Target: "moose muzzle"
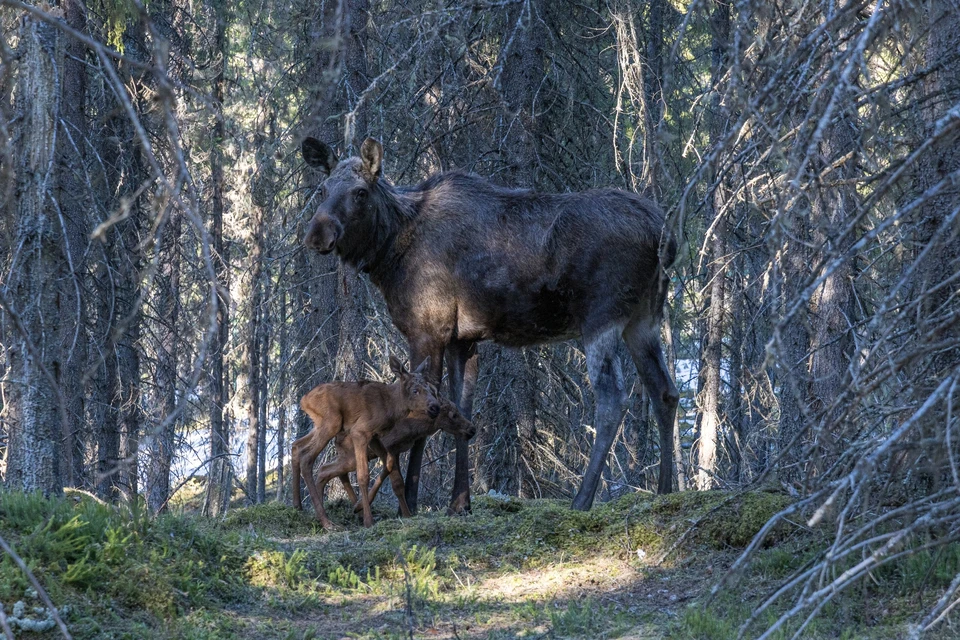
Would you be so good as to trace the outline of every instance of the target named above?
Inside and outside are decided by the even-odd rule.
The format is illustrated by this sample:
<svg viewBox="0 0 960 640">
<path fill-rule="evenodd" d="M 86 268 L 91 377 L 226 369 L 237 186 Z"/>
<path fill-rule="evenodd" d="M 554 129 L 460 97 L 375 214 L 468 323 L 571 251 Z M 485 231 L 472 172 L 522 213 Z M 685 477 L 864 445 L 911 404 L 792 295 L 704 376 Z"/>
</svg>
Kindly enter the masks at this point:
<svg viewBox="0 0 960 640">
<path fill-rule="evenodd" d="M 304 244 L 307 248 L 311 248 L 316 250 L 323 254 L 330 253 L 335 248 L 343 230 L 341 225 L 337 220 L 330 216 L 325 214 L 322 215 L 318 214 L 309 222 L 304 239 Z"/>
</svg>

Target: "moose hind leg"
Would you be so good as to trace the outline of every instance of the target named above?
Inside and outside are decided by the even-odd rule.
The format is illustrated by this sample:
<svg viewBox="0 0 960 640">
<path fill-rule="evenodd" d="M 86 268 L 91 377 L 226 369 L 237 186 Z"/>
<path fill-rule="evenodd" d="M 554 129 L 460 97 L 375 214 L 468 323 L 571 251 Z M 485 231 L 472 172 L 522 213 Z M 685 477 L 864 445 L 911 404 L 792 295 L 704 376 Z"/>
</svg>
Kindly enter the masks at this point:
<svg viewBox="0 0 960 640">
<path fill-rule="evenodd" d="M 637 368 L 640 377 L 651 399 L 658 422 L 660 439 L 660 458 L 658 494 L 670 493 L 673 489 L 674 468 L 673 433 L 679 399 L 679 394 L 675 384 L 666 367 L 659 337 L 659 328 L 653 322 L 636 319 L 628 324 L 623 333 L 624 340 Z"/>
<path fill-rule="evenodd" d="M 596 493 L 606 461 L 606 457 L 612 445 L 623 417 L 627 399 L 625 384 L 619 357 L 617 352 L 619 328 L 613 328 L 593 336 L 584 338 L 589 377 L 593 388 L 596 404 L 594 425 L 596 430 L 596 438 L 591 452 L 590 459 L 581 487 L 572 504 L 573 509 L 586 511 L 590 509 Z"/>
</svg>

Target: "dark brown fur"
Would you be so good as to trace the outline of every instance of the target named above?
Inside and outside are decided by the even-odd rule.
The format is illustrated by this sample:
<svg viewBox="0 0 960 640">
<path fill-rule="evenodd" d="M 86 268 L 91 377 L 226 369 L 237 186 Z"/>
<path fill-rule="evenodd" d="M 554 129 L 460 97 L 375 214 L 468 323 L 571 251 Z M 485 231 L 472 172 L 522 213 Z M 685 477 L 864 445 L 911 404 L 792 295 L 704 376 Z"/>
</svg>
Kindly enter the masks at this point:
<svg viewBox="0 0 960 640">
<path fill-rule="evenodd" d="M 664 215 L 654 203 L 631 193 L 610 189 L 564 194 L 547 194 L 503 188 L 479 176 L 457 172 L 439 174 L 414 187 L 398 188 L 381 179 L 382 146 L 368 137 L 359 156 L 338 163 L 329 148 L 312 138 L 304 141 L 302 151 L 308 163 L 327 173 L 317 211 L 306 230 L 305 245 L 323 252 L 335 251 L 343 260 L 368 273 L 383 294 L 393 321 L 409 340 L 412 362 L 431 357 L 430 379 L 440 381 L 444 355 L 448 360 L 450 388 L 464 415 L 469 416 L 477 369 L 475 343 L 487 339 L 515 346 L 583 337 L 589 373 L 596 397 L 596 442 L 574 508 L 588 509 L 597 490 L 603 466 L 625 408 L 627 395 L 616 347 L 622 337 L 651 396 L 660 426 L 660 493 L 672 490 L 672 434 L 678 394 L 663 361 L 658 331 L 668 282 L 663 271 L 675 258 L 676 243 L 664 227 Z M 459 440 L 452 510 L 469 509 L 469 485 L 466 443 Z M 414 510 L 423 443 L 413 446 L 407 481 L 407 501 Z"/>
<path fill-rule="evenodd" d="M 432 386 L 423 378 L 422 371 L 430 365 L 426 360 L 414 373 L 408 373 L 396 359 L 391 357 L 390 366 L 400 379 L 392 384 L 364 381 L 350 383 L 340 382 L 321 384 L 310 391 L 301 400 L 301 407 L 312 419 L 315 427 L 307 434 L 293 442 L 291 451 L 294 507 L 302 508 L 300 496 L 300 477 L 305 481 L 318 519 L 326 529 L 333 526 L 323 507 L 322 492 L 314 482 L 313 464 L 330 440 L 340 435 L 349 436 L 354 444 L 355 461 L 361 493 L 360 503 L 363 513 L 364 526 L 372 526 L 373 522 L 368 492 L 369 476 L 367 453 L 370 441 L 392 429 L 397 422 L 409 416 L 439 415 L 440 407 Z"/>
</svg>

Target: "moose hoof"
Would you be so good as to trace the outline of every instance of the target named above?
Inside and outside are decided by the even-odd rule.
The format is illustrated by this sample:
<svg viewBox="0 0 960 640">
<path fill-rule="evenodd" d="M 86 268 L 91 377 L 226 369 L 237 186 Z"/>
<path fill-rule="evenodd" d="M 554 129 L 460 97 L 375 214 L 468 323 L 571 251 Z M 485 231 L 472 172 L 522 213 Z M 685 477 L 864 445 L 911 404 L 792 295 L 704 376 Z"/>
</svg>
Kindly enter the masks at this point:
<svg viewBox="0 0 960 640">
<path fill-rule="evenodd" d="M 472 509 L 469 496 L 459 496 L 451 502 L 446 514 L 450 516 L 467 515 L 472 514 Z"/>
</svg>

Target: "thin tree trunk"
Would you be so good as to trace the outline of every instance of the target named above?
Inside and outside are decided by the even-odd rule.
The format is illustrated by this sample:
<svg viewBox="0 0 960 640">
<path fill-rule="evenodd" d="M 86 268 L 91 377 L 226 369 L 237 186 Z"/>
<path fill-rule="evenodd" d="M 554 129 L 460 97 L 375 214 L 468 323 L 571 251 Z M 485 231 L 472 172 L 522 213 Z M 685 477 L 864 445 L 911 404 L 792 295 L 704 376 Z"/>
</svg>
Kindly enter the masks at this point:
<svg viewBox="0 0 960 640">
<path fill-rule="evenodd" d="M 687 487 L 687 470 L 683 456 L 681 437 L 680 409 L 678 408 L 675 419 L 673 434 L 674 441 L 673 446 L 673 454 L 675 463 L 678 491 L 685 491 Z M 671 316 L 668 310 L 664 315 L 664 340 L 668 372 L 672 379 L 676 381 L 676 351 L 673 333 Z M 659 454 L 664 455 L 665 451 Z"/>
<path fill-rule="evenodd" d="M 159 315 L 158 329 L 159 339 L 157 346 L 157 385 L 164 409 L 158 418 L 158 430 L 176 410 L 177 396 L 179 292 L 180 266 L 181 218 L 175 210 L 170 210 L 171 219 L 164 234 L 158 288 L 157 311 Z M 149 461 L 147 498 L 149 508 L 156 514 L 170 497 L 170 474 L 174 451 L 177 421 L 170 421 L 165 427 L 154 433 L 148 457 Z"/>
<path fill-rule="evenodd" d="M 250 281 L 246 352 L 247 384 L 247 419 L 248 423 L 247 440 L 246 484 L 248 498 L 257 502 L 261 501 L 258 495 L 258 473 L 260 433 L 265 427 L 261 422 L 261 347 L 261 279 L 264 243 L 263 213 L 260 207 L 254 206 L 250 214 L 251 239 L 247 261 L 250 266 Z"/>
<path fill-rule="evenodd" d="M 699 490 L 714 488 L 717 471 L 718 439 L 721 422 L 722 390 L 721 370 L 722 362 L 722 342 L 725 329 L 727 226 L 723 208 L 727 205 L 722 178 L 710 197 L 711 208 L 707 218 L 712 222 L 713 236 L 704 242 L 710 246 L 710 261 L 707 271 L 710 292 L 706 323 L 705 342 L 701 344 L 703 368 L 701 372 L 703 387 L 700 403 L 701 413 L 696 483 Z M 712 104 L 711 141 L 716 144 L 722 136 L 726 123 L 720 95 L 720 87 L 727 66 L 730 26 L 730 5 L 720 0 L 713 2 L 711 25 L 713 43 L 711 76 L 714 93 Z M 718 172 L 712 171 L 711 181 L 715 183 Z"/>
<path fill-rule="evenodd" d="M 212 365 L 209 386 L 210 419 L 211 425 L 210 471 L 204 508 L 206 514 L 214 517 L 224 514 L 228 508 L 231 491 L 232 465 L 230 457 L 230 437 L 228 420 L 225 414 L 228 398 L 228 390 L 224 369 L 229 326 L 228 275 L 229 258 L 224 240 L 223 222 L 224 210 L 224 171 L 223 144 L 225 133 L 223 114 L 227 48 L 226 30 L 227 16 L 226 5 L 218 4 L 214 42 L 215 50 L 220 56 L 218 70 L 213 82 L 213 95 L 215 107 L 215 120 L 213 128 L 213 146 L 210 157 L 212 190 L 211 205 L 211 234 L 216 263 L 216 274 L 219 297 L 217 312 L 218 331 L 211 354 Z"/>
</svg>

